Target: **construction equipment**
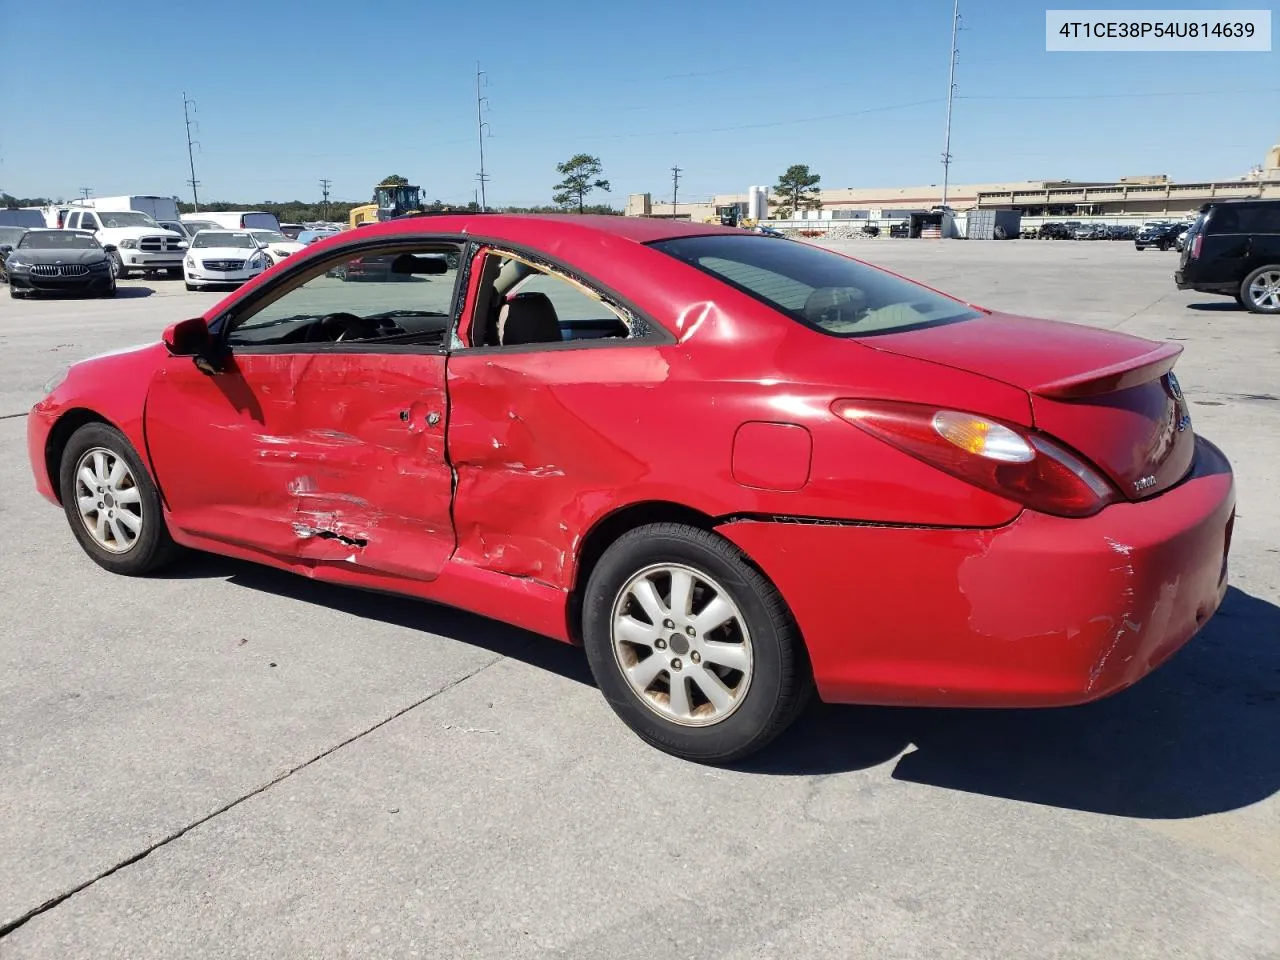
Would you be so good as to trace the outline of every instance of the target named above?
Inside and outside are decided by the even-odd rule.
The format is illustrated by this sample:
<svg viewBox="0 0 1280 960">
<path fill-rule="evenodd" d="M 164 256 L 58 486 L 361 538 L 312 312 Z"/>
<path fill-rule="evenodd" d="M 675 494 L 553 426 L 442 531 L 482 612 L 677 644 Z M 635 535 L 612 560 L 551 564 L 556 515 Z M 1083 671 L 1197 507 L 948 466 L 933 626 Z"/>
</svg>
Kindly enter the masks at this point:
<svg viewBox="0 0 1280 960">
<path fill-rule="evenodd" d="M 352 229 L 367 223 L 380 222 L 423 211 L 421 187 L 420 186 L 383 181 L 374 188 L 374 202 L 354 208 L 349 212 L 349 225 Z"/>
</svg>

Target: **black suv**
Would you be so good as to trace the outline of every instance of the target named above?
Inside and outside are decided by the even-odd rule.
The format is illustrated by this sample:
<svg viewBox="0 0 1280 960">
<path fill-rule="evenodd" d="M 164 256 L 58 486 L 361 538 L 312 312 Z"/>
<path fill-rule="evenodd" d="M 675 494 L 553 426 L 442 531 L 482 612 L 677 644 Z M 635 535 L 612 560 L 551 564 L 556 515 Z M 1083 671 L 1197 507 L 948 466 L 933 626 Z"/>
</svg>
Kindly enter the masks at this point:
<svg viewBox="0 0 1280 960">
<path fill-rule="evenodd" d="M 1165 223 L 1145 224 L 1134 237 L 1135 249 L 1141 251 L 1152 245 L 1162 251 L 1172 248 L 1175 244 L 1178 233 L 1185 227 L 1181 224 Z"/>
<path fill-rule="evenodd" d="M 1187 233 L 1179 266 L 1173 277 L 1178 288 L 1234 297 L 1245 308 L 1255 313 L 1280 314 L 1280 199 L 1264 200 L 1220 200 L 1202 207 L 1200 216 Z"/>
</svg>

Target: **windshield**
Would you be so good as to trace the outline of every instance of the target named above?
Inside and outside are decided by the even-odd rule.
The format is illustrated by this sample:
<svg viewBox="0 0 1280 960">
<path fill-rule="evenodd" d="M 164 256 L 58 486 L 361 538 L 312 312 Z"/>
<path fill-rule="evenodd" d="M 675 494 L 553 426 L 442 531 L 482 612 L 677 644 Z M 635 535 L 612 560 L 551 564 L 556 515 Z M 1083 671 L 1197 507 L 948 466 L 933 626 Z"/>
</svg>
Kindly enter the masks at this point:
<svg viewBox="0 0 1280 960">
<path fill-rule="evenodd" d="M 262 230 L 260 231 L 252 231 L 252 235 L 261 243 L 266 244 L 274 244 L 291 242 L 285 235 L 272 231 Z"/>
<path fill-rule="evenodd" d="M 102 222 L 104 227 L 108 228 L 127 227 L 158 227 L 156 221 L 147 214 L 135 211 L 111 212 L 104 212 L 98 211 L 98 215 Z"/>
<path fill-rule="evenodd" d="M 27 233 L 17 247 L 23 249 L 99 249 L 99 244 L 92 236 L 74 231 L 60 230 L 50 230 L 48 231 L 32 231 Z"/>
<path fill-rule="evenodd" d="M 230 232 L 203 230 L 192 239 L 191 244 L 192 248 L 222 248 L 255 249 L 258 245 L 250 234 L 242 232 Z"/>
<path fill-rule="evenodd" d="M 22 237 L 27 228 L 15 227 L 0 227 L 0 244 L 15 245 Z"/>
<path fill-rule="evenodd" d="M 804 324 L 832 335 L 859 337 L 969 319 L 980 313 L 957 301 L 854 260 L 809 244 L 752 234 L 679 238 L 655 243 L 651 246 L 691 265 Z"/>
</svg>

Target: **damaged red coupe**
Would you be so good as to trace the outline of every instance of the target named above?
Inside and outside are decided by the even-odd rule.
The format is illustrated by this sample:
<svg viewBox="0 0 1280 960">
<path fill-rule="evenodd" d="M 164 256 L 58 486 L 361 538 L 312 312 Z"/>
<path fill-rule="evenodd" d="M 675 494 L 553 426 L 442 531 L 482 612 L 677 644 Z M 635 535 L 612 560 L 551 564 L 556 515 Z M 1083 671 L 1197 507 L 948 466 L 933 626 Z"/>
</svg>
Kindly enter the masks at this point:
<svg viewBox="0 0 1280 960">
<path fill-rule="evenodd" d="M 407 218 L 339 235 L 279 264 L 200 317 L 171 325 L 160 342 L 74 364 L 29 416 L 29 451 L 39 491 L 63 507 L 75 537 L 98 565 L 121 574 L 143 574 L 165 563 L 179 546 L 245 558 L 334 583 L 403 593 L 469 609 L 583 647 L 610 706 L 646 741 L 684 758 L 721 763 L 756 751 L 788 725 L 814 689 L 823 700 L 871 704 L 1027 707 L 1084 703 L 1131 685 L 1188 641 L 1223 599 L 1235 503 L 1232 472 L 1220 450 L 1194 432 L 1173 368 L 1180 347 L 1071 324 L 998 315 L 814 245 L 723 228 L 636 218 L 445 215 Z M 382 257 L 388 270 L 361 283 L 344 282 L 347 264 Z"/>
</svg>

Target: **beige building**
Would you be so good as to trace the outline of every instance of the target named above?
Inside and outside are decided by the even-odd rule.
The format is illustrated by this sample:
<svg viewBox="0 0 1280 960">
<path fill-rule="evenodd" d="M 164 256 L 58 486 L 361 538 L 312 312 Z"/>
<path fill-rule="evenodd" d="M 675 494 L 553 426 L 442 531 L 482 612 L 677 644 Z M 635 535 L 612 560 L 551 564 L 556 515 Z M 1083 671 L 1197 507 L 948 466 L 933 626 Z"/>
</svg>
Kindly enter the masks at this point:
<svg viewBox="0 0 1280 960">
<path fill-rule="evenodd" d="M 959 211 L 977 208 L 1014 208 L 1031 217 L 1081 215 L 1110 216 L 1190 213 L 1214 199 L 1253 197 L 1280 198 L 1280 144 L 1268 150 L 1264 162 L 1242 178 L 1214 181 L 1176 183 L 1163 175 L 1127 176 L 1113 182 L 1084 182 L 1044 180 L 978 184 L 953 184 L 948 187 L 947 205 Z M 893 219 L 896 212 L 926 210 L 943 202 L 941 184 L 923 186 L 872 188 L 838 188 L 821 190 L 822 210 L 798 215 L 796 219 Z M 736 205 L 745 215 L 748 199 L 746 192 L 718 194 L 706 202 L 680 202 L 674 210 L 670 201 L 654 201 L 650 194 L 632 194 L 628 200 L 626 215 L 665 217 L 698 221 L 719 220 L 719 209 Z"/>
</svg>

